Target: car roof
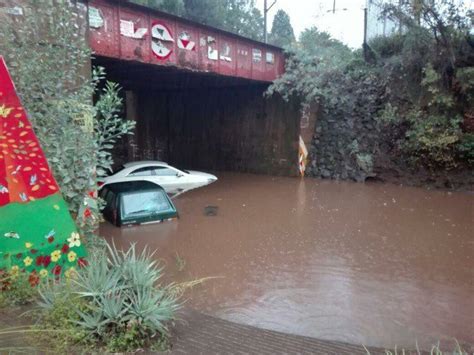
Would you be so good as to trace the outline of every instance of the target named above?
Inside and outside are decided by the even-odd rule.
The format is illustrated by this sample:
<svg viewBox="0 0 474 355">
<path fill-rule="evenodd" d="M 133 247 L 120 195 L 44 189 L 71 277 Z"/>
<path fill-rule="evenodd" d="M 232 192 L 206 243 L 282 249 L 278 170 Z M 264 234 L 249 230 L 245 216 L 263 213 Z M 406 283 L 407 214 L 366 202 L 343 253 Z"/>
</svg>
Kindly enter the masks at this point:
<svg viewBox="0 0 474 355">
<path fill-rule="evenodd" d="M 135 192 L 154 190 L 159 190 L 166 194 L 164 189 L 160 185 L 153 183 L 149 181 L 139 180 L 134 181 L 117 182 L 104 185 L 104 188 L 106 188 L 110 191 L 114 192 L 116 194 L 120 193 Z"/>
<path fill-rule="evenodd" d="M 122 165 L 126 168 L 143 165 L 168 165 L 168 163 L 161 161 L 143 160 L 145 161 L 141 161 L 129 162 Z"/>
</svg>

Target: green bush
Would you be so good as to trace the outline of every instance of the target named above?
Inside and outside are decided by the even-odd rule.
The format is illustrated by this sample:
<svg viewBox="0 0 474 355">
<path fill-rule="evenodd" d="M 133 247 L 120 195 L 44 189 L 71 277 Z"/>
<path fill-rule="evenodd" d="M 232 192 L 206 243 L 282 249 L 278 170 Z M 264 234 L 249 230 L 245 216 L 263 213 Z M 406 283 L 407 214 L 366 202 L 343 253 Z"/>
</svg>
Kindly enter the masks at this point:
<svg viewBox="0 0 474 355">
<path fill-rule="evenodd" d="M 474 166 L 474 134 L 464 134 L 457 145 L 457 151 L 461 160 L 463 160 L 468 161 L 471 166 Z"/>
<path fill-rule="evenodd" d="M 68 280 L 64 278 L 59 282 L 51 282 L 40 287 L 40 304 L 39 326 L 51 330 L 57 340 L 58 352 L 77 346 L 83 349 L 93 346 L 112 352 L 133 351 L 144 348 L 161 348 L 167 344 L 168 327 L 180 305 L 178 301 L 179 296 L 175 291 L 176 285 L 162 286 L 159 283 L 164 270 L 152 259 L 154 253 L 149 253 L 146 249 L 139 253 L 133 244 L 127 251 L 121 251 L 114 247 L 107 245 L 107 252 L 98 252 L 90 257 L 90 264 Z M 38 334 L 42 341 L 50 332 Z"/>
<path fill-rule="evenodd" d="M 403 49 L 403 41 L 404 37 L 400 34 L 396 34 L 388 37 L 383 36 L 379 36 L 372 39 L 368 43 L 371 49 L 377 54 L 382 57 L 389 57 L 400 54 Z"/>
</svg>

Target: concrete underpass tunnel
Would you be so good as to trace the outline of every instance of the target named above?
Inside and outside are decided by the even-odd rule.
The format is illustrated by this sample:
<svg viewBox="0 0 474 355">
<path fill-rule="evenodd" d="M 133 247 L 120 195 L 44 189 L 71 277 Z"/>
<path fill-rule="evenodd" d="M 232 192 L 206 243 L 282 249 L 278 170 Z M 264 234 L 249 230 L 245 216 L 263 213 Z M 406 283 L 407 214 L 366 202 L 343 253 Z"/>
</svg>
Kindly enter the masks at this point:
<svg viewBox="0 0 474 355">
<path fill-rule="evenodd" d="M 298 171 L 298 148 L 300 132 L 300 111 L 298 102 L 286 102 L 276 96 L 269 98 L 263 96 L 270 83 L 219 75 L 181 70 L 173 67 L 157 66 L 103 58 L 95 58 L 92 64 L 106 67 L 107 79 L 121 84 L 124 101 L 124 112 L 127 119 L 136 121 L 135 135 L 125 139 L 113 154 L 117 164 L 137 160 L 162 160 L 178 167 L 210 171 L 231 171 L 286 175 L 296 175 Z"/>
</svg>

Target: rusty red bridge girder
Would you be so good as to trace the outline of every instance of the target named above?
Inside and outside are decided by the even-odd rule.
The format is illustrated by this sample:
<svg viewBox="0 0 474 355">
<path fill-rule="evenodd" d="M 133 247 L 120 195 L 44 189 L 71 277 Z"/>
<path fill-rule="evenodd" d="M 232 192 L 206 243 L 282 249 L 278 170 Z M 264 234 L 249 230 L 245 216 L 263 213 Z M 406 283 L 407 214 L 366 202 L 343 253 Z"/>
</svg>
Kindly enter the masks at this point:
<svg viewBox="0 0 474 355">
<path fill-rule="evenodd" d="M 266 82 L 272 82 L 284 72 L 284 55 L 281 48 L 266 44 L 246 38 L 215 28 L 207 26 L 182 18 L 126 2 L 106 0 L 90 0 L 88 4 L 89 18 L 89 39 L 90 45 L 95 55 L 123 60 L 140 62 L 162 66 L 169 66 L 181 69 L 237 77 Z"/>
</svg>

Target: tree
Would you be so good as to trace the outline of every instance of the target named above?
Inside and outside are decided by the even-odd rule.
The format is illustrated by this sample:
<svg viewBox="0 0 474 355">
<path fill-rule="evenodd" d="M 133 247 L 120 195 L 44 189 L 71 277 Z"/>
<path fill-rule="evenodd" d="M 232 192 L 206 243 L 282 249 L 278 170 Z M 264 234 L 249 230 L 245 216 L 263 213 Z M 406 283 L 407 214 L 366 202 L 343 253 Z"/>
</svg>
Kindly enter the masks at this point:
<svg viewBox="0 0 474 355">
<path fill-rule="evenodd" d="M 304 30 L 299 37 L 298 46 L 311 56 L 317 56 L 321 58 L 331 58 L 331 62 L 339 61 L 344 62 L 353 57 L 353 54 L 349 47 L 337 40 L 331 37 L 329 33 L 320 31 L 315 26 Z"/>
<path fill-rule="evenodd" d="M 184 0 L 184 5 L 186 17 L 194 21 L 204 24 L 221 28 L 223 27 L 225 20 L 226 5 L 226 1 L 218 0 Z"/>
<path fill-rule="evenodd" d="M 180 16 L 185 13 L 185 9 L 183 0 L 130 0 L 130 2 L 136 3 L 142 5 L 165 12 L 176 15 Z"/>
<path fill-rule="evenodd" d="M 295 42 L 295 38 L 294 31 L 291 25 L 290 17 L 285 11 L 280 9 L 277 12 L 273 20 L 272 29 L 269 38 L 269 42 L 275 45 L 282 47 L 288 46 Z"/>
<path fill-rule="evenodd" d="M 261 30 L 263 27 L 263 17 L 260 11 L 255 6 L 255 0 L 225 0 L 225 20 L 223 26 L 223 28 L 231 32 L 247 37 L 258 40 L 262 40 Z"/>
<path fill-rule="evenodd" d="M 232 32 L 247 37 L 257 40 L 263 40 L 262 32 L 263 24 L 263 17 L 261 13 L 255 6 L 255 0 L 128 0 L 131 2 L 187 18 L 200 23 Z"/>
<path fill-rule="evenodd" d="M 261 13 L 255 6 L 255 0 L 184 0 L 184 5 L 187 19 L 188 18 L 198 22 L 222 29 L 247 37 L 257 40 L 262 40 L 263 17 Z"/>
</svg>

